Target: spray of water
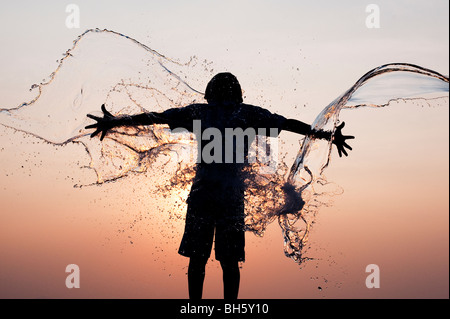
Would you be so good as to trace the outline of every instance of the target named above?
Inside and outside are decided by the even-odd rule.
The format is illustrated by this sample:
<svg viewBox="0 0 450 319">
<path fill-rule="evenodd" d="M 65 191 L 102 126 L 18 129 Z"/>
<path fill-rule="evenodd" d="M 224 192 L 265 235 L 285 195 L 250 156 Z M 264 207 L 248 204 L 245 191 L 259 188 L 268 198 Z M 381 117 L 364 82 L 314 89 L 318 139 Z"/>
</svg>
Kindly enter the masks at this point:
<svg viewBox="0 0 450 319">
<path fill-rule="evenodd" d="M 132 38 L 110 30 L 90 29 L 79 36 L 47 79 L 30 87 L 37 95 L 30 101 L 11 108 L 0 108 L 0 124 L 37 137 L 50 144 L 63 146 L 69 143 L 77 143 L 83 146 L 90 157 L 89 168 L 96 172 L 96 181 L 86 181 L 87 186 L 111 182 L 141 173 L 154 174 L 159 170 L 170 172 L 172 178 L 160 183 L 158 196 L 165 196 L 177 192 L 186 196 L 195 175 L 195 158 L 196 142 L 194 136 L 187 132 L 174 133 L 165 125 L 155 125 L 140 127 L 119 127 L 110 132 L 102 143 L 97 139 L 89 139 L 89 132 L 83 128 L 91 123 L 86 114 L 97 114 L 101 104 L 106 104 L 109 111 L 115 115 L 159 111 L 195 103 L 204 103 L 203 93 L 196 89 L 213 76 L 212 62 L 201 61 L 195 56 L 185 63 L 170 59 Z M 320 207 L 326 203 L 326 197 L 337 192 L 325 178 L 323 172 L 330 163 L 331 143 L 306 136 L 292 165 L 281 159 L 276 170 L 263 171 L 264 163 L 256 162 L 246 168 L 246 229 L 262 237 L 268 225 L 277 219 L 283 233 L 285 254 L 300 264 L 309 259 L 304 253 L 310 231 Z M 313 128 L 334 131 L 339 123 L 340 110 L 363 107 L 384 107 L 394 100 L 403 99 L 432 99 L 448 97 L 449 87 L 448 77 L 413 64 L 395 63 L 381 66 L 366 73 L 347 91 L 323 109 L 312 124 Z M 251 147 L 255 148 L 265 143 L 258 143 L 259 136 Z M 172 215 L 184 217 L 181 211 Z M 186 209 L 181 205 L 180 210 Z"/>
</svg>

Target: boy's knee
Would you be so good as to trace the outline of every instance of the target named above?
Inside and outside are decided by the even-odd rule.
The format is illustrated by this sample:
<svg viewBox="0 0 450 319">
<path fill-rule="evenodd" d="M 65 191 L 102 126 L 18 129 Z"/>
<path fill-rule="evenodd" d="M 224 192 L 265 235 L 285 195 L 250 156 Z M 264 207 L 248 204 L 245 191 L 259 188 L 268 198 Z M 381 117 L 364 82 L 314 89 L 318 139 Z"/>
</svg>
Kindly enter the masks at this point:
<svg viewBox="0 0 450 319">
<path fill-rule="evenodd" d="M 189 266 L 189 270 L 197 270 L 204 271 L 206 264 L 208 260 L 207 258 L 199 257 L 191 257 L 190 259 Z"/>
<path fill-rule="evenodd" d="M 220 262 L 221 266 L 224 271 L 230 271 L 239 272 L 239 265 L 238 261 L 234 260 L 221 260 Z"/>
</svg>

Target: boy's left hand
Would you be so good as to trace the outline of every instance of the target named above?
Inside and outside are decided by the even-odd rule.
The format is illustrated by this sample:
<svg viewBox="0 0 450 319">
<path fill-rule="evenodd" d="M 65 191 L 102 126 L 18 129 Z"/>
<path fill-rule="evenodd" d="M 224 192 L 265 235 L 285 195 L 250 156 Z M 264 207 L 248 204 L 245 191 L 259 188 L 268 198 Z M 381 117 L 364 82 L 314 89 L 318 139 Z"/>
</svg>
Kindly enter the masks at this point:
<svg viewBox="0 0 450 319">
<path fill-rule="evenodd" d="M 347 144 L 346 141 L 348 139 L 353 139 L 356 137 L 352 136 L 347 136 L 342 134 L 342 129 L 345 125 L 344 121 L 342 124 L 337 127 L 335 132 L 333 136 L 333 144 L 335 144 L 337 148 L 339 156 L 342 157 L 342 154 L 346 155 L 344 156 L 349 156 L 345 148 L 352 150 L 352 147 Z"/>
</svg>

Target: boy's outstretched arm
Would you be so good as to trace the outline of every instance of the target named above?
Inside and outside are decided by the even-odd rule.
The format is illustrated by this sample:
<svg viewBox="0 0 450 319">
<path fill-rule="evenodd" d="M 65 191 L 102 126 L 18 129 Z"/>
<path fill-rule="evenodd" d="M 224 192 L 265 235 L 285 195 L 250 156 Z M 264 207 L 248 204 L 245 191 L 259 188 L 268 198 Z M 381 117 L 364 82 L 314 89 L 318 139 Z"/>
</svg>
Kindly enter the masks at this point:
<svg viewBox="0 0 450 319">
<path fill-rule="evenodd" d="M 109 130 L 115 127 L 122 126 L 135 126 L 157 124 L 167 124 L 167 120 L 160 116 L 160 114 L 155 112 L 138 114 L 139 115 L 127 116 L 122 116 L 116 117 L 106 110 L 104 103 L 101 107 L 101 109 L 104 115 L 103 118 L 87 114 L 87 117 L 94 119 L 97 123 L 89 125 L 84 128 L 88 129 L 95 128 L 96 130 L 91 134 L 91 138 L 94 137 L 101 132 L 100 140 L 104 140 L 103 139 L 108 131 Z"/>
<path fill-rule="evenodd" d="M 287 119 L 284 123 L 282 129 L 285 130 L 304 135 L 311 135 L 316 138 L 325 139 L 329 141 L 332 140 L 332 143 L 336 145 L 338 153 L 341 158 L 343 153 L 346 157 L 348 154 L 346 148 L 351 151 L 352 149 L 346 142 L 347 139 L 354 139 L 354 136 L 347 136 L 342 134 L 342 129 L 345 125 L 345 121 L 335 129 L 334 135 L 331 131 L 316 130 L 312 129 L 311 126 L 303 122 L 293 119 Z"/>
</svg>

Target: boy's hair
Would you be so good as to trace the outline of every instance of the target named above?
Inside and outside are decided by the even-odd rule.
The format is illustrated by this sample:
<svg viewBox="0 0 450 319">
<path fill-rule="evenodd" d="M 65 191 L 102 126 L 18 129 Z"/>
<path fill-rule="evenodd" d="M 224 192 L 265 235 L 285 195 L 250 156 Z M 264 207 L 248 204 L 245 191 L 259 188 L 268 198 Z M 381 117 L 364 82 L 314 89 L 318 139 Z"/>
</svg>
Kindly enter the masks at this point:
<svg viewBox="0 0 450 319">
<path fill-rule="evenodd" d="M 242 92 L 241 87 L 237 79 L 233 74 L 229 73 L 219 73 L 212 78 L 208 84 L 206 90 L 205 94 L 205 98 L 209 103 L 214 102 L 224 102 L 243 103 Z"/>
</svg>

